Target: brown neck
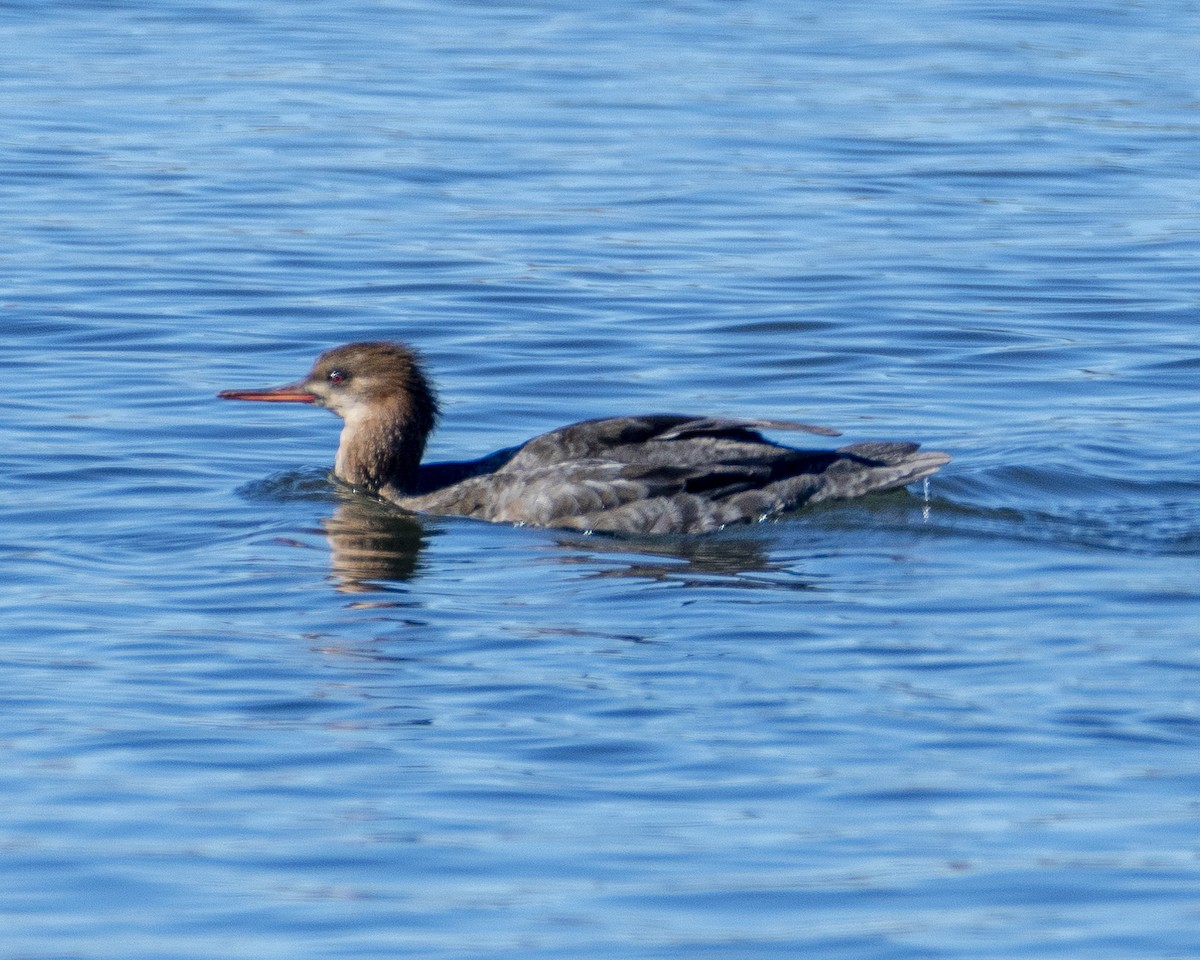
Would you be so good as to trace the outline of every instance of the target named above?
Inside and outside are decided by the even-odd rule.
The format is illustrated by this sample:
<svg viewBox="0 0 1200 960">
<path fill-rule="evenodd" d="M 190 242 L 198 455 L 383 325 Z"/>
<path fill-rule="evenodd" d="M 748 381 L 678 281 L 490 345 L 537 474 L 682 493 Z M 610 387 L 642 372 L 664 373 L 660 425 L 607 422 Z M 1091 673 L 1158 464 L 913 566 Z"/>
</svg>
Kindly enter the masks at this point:
<svg viewBox="0 0 1200 960">
<path fill-rule="evenodd" d="M 433 428 L 437 410 L 431 398 L 407 397 L 386 409 L 371 409 L 347 417 L 342 432 L 335 462 L 335 473 L 342 480 L 366 492 L 376 494 L 388 486 L 403 494 L 416 490 L 418 470 L 428 436 Z"/>
<path fill-rule="evenodd" d="M 404 490 L 414 484 L 425 439 L 382 418 L 347 421 L 343 428 L 334 467 L 336 475 L 346 483 L 370 493 L 378 493 L 383 486 L 391 485 Z"/>
</svg>

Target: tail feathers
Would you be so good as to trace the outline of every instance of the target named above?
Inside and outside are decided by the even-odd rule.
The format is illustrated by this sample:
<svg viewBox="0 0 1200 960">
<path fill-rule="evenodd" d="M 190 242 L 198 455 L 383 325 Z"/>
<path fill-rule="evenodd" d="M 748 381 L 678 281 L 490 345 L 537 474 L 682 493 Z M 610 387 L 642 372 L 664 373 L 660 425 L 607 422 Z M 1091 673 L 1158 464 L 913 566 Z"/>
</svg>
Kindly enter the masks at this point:
<svg viewBox="0 0 1200 960">
<path fill-rule="evenodd" d="M 918 444 L 895 442 L 864 442 L 840 448 L 837 452 L 844 455 L 825 472 L 826 483 L 812 496 L 812 501 L 858 497 L 867 493 L 897 489 L 930 476 L 951 459 L 947 454 L 935 451 L 920 452 Z"/>
</svg>

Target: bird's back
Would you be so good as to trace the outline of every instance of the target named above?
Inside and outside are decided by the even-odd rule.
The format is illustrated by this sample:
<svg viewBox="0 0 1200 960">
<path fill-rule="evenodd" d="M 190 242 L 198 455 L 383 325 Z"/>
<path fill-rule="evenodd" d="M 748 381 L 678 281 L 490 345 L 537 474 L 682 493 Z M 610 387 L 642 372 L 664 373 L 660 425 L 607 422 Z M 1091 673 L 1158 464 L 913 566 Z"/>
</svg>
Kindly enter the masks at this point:
<svg viewBox="0 0 1200 960">
<path fill-rule="evenodd" d="M 835 431 L 792 422 L 659 415 L 583 421 L 539 436 L 522 445 L 469 463 L 422 466 L 419 491 L 409 495 L 389 495 L 398 505 L 418 512 L 472 516 L 489 521 L 631 534 L 700 533 L 732 524 L 756 521 L 812 502 L 898 488 L 928 476 L 950 459 L 944 453 L 922 452 L 912 443 L 861 443 L 830 451 L 796 449 L 766 440 L 761 430 L 799 430 L 833 436 Z"/>
</svg>

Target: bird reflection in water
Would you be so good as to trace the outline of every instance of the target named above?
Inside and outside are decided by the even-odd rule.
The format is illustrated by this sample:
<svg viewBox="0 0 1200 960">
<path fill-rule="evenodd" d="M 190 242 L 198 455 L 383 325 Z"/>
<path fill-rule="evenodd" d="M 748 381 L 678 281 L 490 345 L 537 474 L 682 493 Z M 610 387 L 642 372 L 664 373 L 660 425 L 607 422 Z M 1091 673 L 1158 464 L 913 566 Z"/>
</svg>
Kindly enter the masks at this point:
<svg viewBox="0 0 1200 960">
<path fill-rule="evenodd" d="M 382 504 L 355 495 L 347 495 L 330 516 L 320 521 L 331 547 L 330 573 L 339 591 L 349 593 L 366 593 L 387 590 L 386 584 L 411 580 L 417 571 L 420 554 L 426 540 L 426 532 L 417 516 L 403 514 Z"/>
</svg>

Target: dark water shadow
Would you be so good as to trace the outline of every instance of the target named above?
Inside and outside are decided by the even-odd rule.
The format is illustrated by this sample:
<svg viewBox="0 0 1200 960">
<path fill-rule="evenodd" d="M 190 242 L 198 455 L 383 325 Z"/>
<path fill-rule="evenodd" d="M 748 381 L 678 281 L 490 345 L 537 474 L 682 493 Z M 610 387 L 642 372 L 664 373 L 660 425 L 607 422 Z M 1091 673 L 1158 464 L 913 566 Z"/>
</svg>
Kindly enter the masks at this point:
<svg viewBox="0 0 1200 960">
<path fill-rule="evenodd" d="M 542 537 L 533 548 L 552 553 L 560 563 L 588 568 L 585 577 L 669 580 L 684 586 L 710 586 L 807 588 L 809 584 L 797 577 L 793 560 L 785 563 L 771 559 L 773 522 L 761 525 L 740 527 L 701 536 L 664 535 L 636 536 L 511 529 L 512 538 Z M 389 591 L 419 575 L 422 554 L 432 537 L 456 527 L 496 526 L 467 518 L 422 516 L 407 513 L 390 504 L 362 496 L 330 480 L 327 470 L 304 470 L 279 473 L 244 486 L 238 491 L 249 500 L 280 502 L 318 502 L 335 505 L 331 514 L 319 520 L 319 529 L 330 545 L 330 577 L 339 592 L 364 593 Z"/>
<path fill-rule="evenodd" d="M 828 549 L 845 549 L 848 537 L 877 542 L 880 538 L 927 539 L 961 538 L 1018 543 L 1043 543 L 1061 548 L 1186 556 L 1200 554 L 1200 508 L 1195 501 L 1164 503 L 1147 496 L 1139 502 L 1096 503 L 1082 508 L 1076 501 L 1051 510 L 1053 478 L 1023 478 L 1039 491 L 1038 506 L 986 505 L 986 500 L 1013 494 L 1013 477 L 996 487 L 996 478 L 962 476 L 940 482 L 937 497 L 917 489 L 813 506 L 759 525 L 738 527 L 703 536 L 655 536 L 591 535 L 559 531 L 513 531 L 513 537 L 540 537 L 533 549 L 545 551 L 564 565 L 577 565 L 585 579 L 633 578 L 694 587 L 818 590 L 819 576 L 803 574 L 797 565 L 809 551 L 814 559 Z M 335 510 L 319 524 L 330 545 L 330 578 L 339 592 L 349 593 L 386 592 L 420 575 L 422 554 L 431 537 L 459 525 L 480 523 L 466 518 L 415 516 L 333 484 L 324 472 L 308 471 L 278 475 L 242 489 L 253 499 L 333 501 Z"/>
</svg>

